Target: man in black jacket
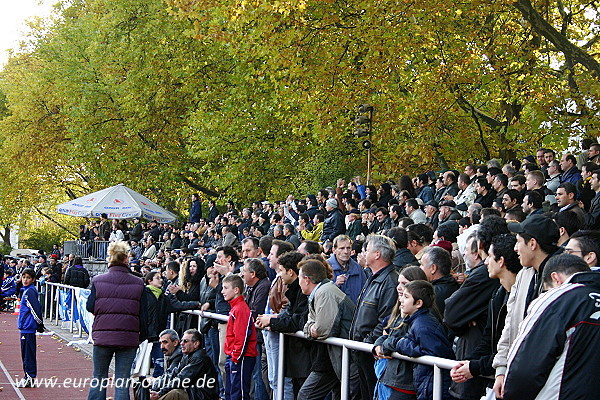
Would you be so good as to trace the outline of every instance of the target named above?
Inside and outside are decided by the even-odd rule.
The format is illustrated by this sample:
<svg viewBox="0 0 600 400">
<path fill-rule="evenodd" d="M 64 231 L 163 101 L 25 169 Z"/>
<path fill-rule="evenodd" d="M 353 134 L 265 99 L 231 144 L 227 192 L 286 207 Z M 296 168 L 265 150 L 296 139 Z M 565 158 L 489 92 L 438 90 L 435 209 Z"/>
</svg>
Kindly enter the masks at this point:
<svg viewBox="0 0 600 400">
<path fill-rule="evenodd" d="M 165 371 L 163 375 L 155 378 L 150 377 L 144 378 L 147 380 L 137 389 L 135 389 L 136 398 L 143 400 L 149 399 L 150 395 L 150 390 L 159 391 L 164 384 L 163 377 L 171 373 L 174 369 L 178 367 L 183 355 L 180 344 L 180 338 L 176 331 L 169 329 L 165 329 L 159 335 L 159 342 L 161 346 L 161 350 L 165 356 L 166 360 L 165 365 Z"/>
<path fill-rule="evenodd" d="M 366 262 L 372 273 L 366 282 L 357 301 L 357 306 L 350 330 L 350 339 L 372 344 L 383 334 L 381 323 L 391 312 L 397 300 L 398 295 L 396 289 L 398 278 L 398 272 L 392 263 L 396 250 L 394 243 L 390 238 L 380 235 L 368 235 L 366 242 Z M 374 390 L 377 379 L 374 372 L 374 359 L 372 354 L 363 352 L 354 352 L 353 356 L 359 369 L 361 399 L 373 399 Z"/>
<path fill-rule="evenodd" d="M 177 367 L 164 374 L 160 381 L 161 382 L 160 389 L 150 391 L 150 400 L 156 400 L 160 397 L 165 400 L 172 398 L 195 400 L 215 400 L 219 399 L 218 388 L 217 373 L 213 364 L 206 352 L 202 347 L 202 335 L 195 329 L 190 329 L 185 332 L 181 341 L 181 347 L 183 356 Z"/>
<path fill-rule="evenodd" d="M 457 359 L 463 359 L 474 350 L 480 342 L 487 319 L 488 304 L 499 284 L 498 279 L 490 279 L 487 269 L 480 254 L 479 244 L 476 232 L 468 237 L 465 250 L 465 261 L 470 271 L 462 286 L 445 301 L 444 321 L 448 327 L 458 338 L 456 352 Z M 458 399 L 471 400 L 479 400 L 484 394 L 484 389 L 487 382 L 481 378 L 477 378 L 461 383 L 452 382 L 449 393 Z M 488 243 L 483 255 L 487 255 L 489 245 Z"/>
<path fill-rule="evenodd" d="M 414 255 L 407 249 L 408 243 L 408 235 L 407 231 L 403 228 L 399 227 L 393 227 L 385 234 L 393 240 L 396 247 L 396 252 L 393 261 L 394 266 L 400 271 L 403 267 L 409 264 L 418 264 L 418 262 Z"/>
<path fill-rule="evenodd" d="M 276 316 L 269 314 L 260 315 L 257 320 L 257 325 L 263 329 L 270 327 L 271 331 L 275 332 L 294 333 L 304 328 L 308 314 L 308 296 L 303 294 L 298 282 L 298 264 L 305 255 L 296 251 L 292 251 L 283 254 L 278 260 L 280 267 L 280 275 L 282 280 L 287 286 L 286 297 L 289 301 L 288 305 Z M 285 338 L 285 370 L 284 376 L 292 378 L 294 394 L 297 398 L 298 392 L 311 370 L 311 345 L 309 341 L 291 336 Z"/>
<path fill-rule="evenodd" d="M 326 201 L 325 206 L 327 213 L 324 223 L 323 228 L 323 232 L 321 237 L 321 241 L 324 242 L 328 240 L 331 241 L 340 234 L 344 234 L 346 230 L 345 222 L 344 217 L 338 207 L 338 203 L 336 199 L 331 198 Z"/>
<path fill-rule="evenodd" d="M 448 298 L 458 289 L 459 285 L 451 274 L 452 261 L 450 253 L 446 250 L 440 247 L 430 246 L 424 253 L 420 261 L 422 270 L 424 271 L 429 282 L 433 285 L 435 293 L 435 301 L 440 315 L 444 315 L 445 305 L 445 300 Z"/>
</svg>

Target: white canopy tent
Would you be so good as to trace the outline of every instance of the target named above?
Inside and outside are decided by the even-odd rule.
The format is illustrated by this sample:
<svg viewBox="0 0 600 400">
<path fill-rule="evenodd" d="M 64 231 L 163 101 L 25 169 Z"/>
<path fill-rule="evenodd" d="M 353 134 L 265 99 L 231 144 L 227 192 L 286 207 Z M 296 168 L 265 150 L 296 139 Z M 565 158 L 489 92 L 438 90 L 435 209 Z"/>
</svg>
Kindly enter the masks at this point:
<svg viewBox="0 0 600 400">
<path fill-rule="evenodd" d="M 122 184 L 120 184 L 87 195 L 67 202 L 57 206 L 58 213 L 79 217 L 100 217 L 101 213 L 106 213 L 109 219 L 131 219 L 135 217 L 139 217 L 149 220 L 155 220 L 161 223 L 168 223 L 173 222 L 178 219 L 175 215 L 146 198 L 146 197 Z"/>
</svg>

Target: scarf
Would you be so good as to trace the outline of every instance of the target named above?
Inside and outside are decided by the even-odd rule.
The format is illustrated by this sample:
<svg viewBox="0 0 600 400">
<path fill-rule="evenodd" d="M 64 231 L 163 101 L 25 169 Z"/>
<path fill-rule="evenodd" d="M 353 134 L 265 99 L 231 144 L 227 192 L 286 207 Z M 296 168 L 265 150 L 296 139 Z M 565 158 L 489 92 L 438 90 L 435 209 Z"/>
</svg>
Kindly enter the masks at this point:
<svg viewBox="0 0 600 400">
<path fill-rule="evenodd" d="M 147 285 L 147 287 L 155 296 L 158 299 L 162 293 L 163 293 L 161 288 L 157 288 L 157 287 L 151 285 Z"/>
</svg>

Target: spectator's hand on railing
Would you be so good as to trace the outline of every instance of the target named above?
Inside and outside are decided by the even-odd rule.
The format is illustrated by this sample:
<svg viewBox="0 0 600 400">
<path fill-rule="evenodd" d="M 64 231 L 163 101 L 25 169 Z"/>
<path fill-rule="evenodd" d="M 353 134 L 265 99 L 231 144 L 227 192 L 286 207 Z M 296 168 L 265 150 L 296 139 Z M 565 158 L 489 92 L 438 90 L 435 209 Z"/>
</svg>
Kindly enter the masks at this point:
<svg viewBox="0 0 600 400">
<path fill-rule="evenodd" d="M 270 320 L 273 316 L 269 314 L 261 314 L 263 315 L 259 315 L 256 320 L 256 324 L 259 328 L 263 329 L 267 328 L 270 324 Z"/>
<path fill-rule="evenodd" d="M 469 366 L 469 361 L 468 360 L 464 361 L 459 361 L 457 365 L 450 370 L 451 377 L 454 382 L 461 383 L 473 378 L 472 374 L 470 373 Z"/>
<path fill-rule="evenodd" d="M 389 356 L 386 356 L 382 351 L 382 346 L 376 346 L 374 350 L 375 354 L 375 357 L 379 359 L 390 359 L 393 357 Z"/>
</svg>

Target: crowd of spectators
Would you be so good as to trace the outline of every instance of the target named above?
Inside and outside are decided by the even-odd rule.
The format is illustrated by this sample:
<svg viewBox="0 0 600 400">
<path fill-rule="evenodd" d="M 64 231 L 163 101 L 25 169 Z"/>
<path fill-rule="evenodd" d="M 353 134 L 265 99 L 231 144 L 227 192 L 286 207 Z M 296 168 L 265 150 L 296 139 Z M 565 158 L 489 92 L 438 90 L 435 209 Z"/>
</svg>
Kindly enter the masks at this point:
<svg viewBox="0 0 600 400">
<path fill-rule="evenodd" d="M 374 353 L 352 352 L 350 396 L 357 399 L 384 398 L 405 399 L 428 398 L 433 384 L 433 369 L 404 362 L 380 363 L 402 348 L 414 355 L 456 357 L 456 367 L 444 375 L 444 398 L 479 399 L 492 389 L 498 398 L 523 399 L 545 394 L 563 398 L 566 389 L 589 395 L 596 389 L 593 381 L 577 386 L 578 373 L 563 373 L 567 361 L 592 367 L 580 344 L 599 324 L 589 323 L 596 306 L 592 291 L 597 290 L 600 249 L 600 144 L 586 142 L 581 155 L 565 154 L 559 160 L 552 149 L 539 149 L 534 156 L 510 160 L 503 165 L 495 159 L 481 165 L 469 164 L 461 170 L 428 171 L 375 185 L 363 185 L 359 176 L 300 198 L 290 195 L 283 201 L 257 201 L 238 211 L 232 201 L 221 213 L 214 202 L 209 203 L 209 215 L 204 219 L 197 195 L 192 195 L 189 221 L 181 226 L 140 221 L 110 221 L 105 217 L 80 228 L 82 242 L 129 241 L 128 263 L 132 273 L 141 277 L 158 270 L 163 275 L 162 292 L 182 302 L 196 301 L 200 309 L 227 315 L 231 308 L 222 295 L 224 277 L 237 273 L 245 280 L 245 297 L 257 326 L 257 361 L 253 374 L 253 399 L 270 399 L 281 389 L 286 399 L 324 398 L 330 391 L 339 394 L 339 360 L 334 350 L 316 342 L 297 339 L 287 340 L 284 388 L 277 385 L 278 332 L 304 331 L 308 338 L 343 337 L 372 344 Z M 218 373 L 222 396 L 226 357 L 224 350 L 226 324 L 182 314 L 175 323 L 180 336 L 189 328 L 200 326 L 206 351 Z M 51 279 L 66 281 L 78 259 L 62 261 L 73 266 L 49 275 Z M 569 339 L 587 360 L 576 360 L 564 347 Z M 562 305 L 561 317 L 554 316 L 551 309 L 555 303 Z M 556 337 L 544 338 L 542 327 L 555 333 Z M 536 341 L 548 342 L 535 354 Z M 90 284 L 80 273 L 75 281 Z M 395 378 L 390 368 L 405 376 Z"/>
</svg>

